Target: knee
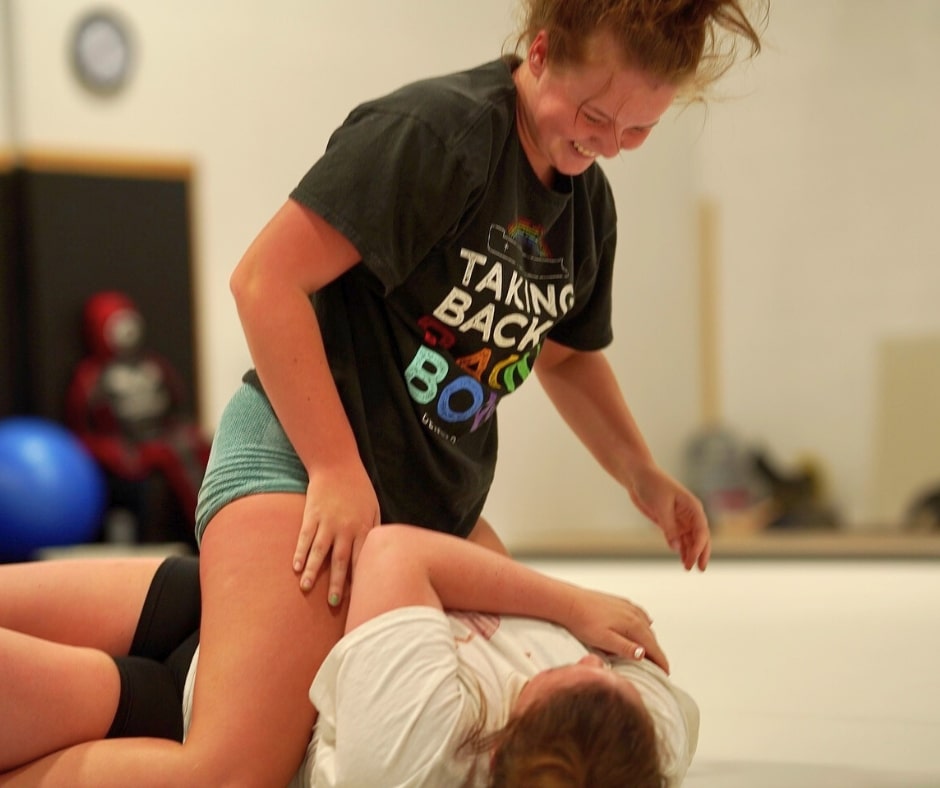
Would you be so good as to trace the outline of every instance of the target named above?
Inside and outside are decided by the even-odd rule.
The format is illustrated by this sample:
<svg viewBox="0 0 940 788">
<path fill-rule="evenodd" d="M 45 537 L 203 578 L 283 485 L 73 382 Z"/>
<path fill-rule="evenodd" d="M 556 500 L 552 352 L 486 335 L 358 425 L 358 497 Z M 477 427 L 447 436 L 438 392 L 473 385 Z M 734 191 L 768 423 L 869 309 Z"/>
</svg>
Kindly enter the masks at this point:
<svg viewBox="0 0 940 788">
<path fill-rule="evenodd" d="M 275 754 L 258 749 L 228 746 L 220 742 L 209 749 L 188 741 L 183 743 L 180 752 L 184 763 L 183 779 L 173 783 L 178 788 L 205 788 L 209 786 L 216 788 L 270 788 L 275 785 L 289 785 L 301 766 L 303 754 L 298 755 L 296 759 L 286 761 Z"/>
<path fill-rule="evenodd" d="M 140 657 L 115 657 L 120 680 L 120 695 L 114 719 L 106 738 L 137 737 L 143 736 L 181 741 L 183 733 L 182 699 L 180 690 L 170 670 L 162 663 Z"/>
</svg>

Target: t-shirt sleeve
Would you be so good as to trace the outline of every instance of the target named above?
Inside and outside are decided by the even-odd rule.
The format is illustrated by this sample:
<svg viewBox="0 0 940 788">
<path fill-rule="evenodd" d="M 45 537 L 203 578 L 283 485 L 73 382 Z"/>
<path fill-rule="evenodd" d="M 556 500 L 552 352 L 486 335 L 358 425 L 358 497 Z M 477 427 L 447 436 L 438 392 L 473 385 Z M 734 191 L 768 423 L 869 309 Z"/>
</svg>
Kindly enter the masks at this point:
<svg viewBox="0 0 940 788">
<path fill-rule="evenodd" d="M 376 275 L 388 292 L 400 283 L 432 247 L 454 231 L 475 185 L 465 158 L 479 147 L 479 139 L 468 145 L 458 137 L 447 137 L 422 118 L 411 116 L 406 111 L 365 106 L 354 111 L 342 126 L 334 132 L 323 156 L 315 163 L 293 191 L 290 197 L 316 212 L 349 239 L 358 250 L 366 266 Z"/>
<path fill-rule="evenodd" d="M 592 287 L 581 294 L 577 310 L 572 312 L 568 319 L 561 321 L 547 335 L 554 341 L 579 351 L 592 351 L 604 349 L 613 341 L 612 320 L 612 299 L 613 249 L 607 255 L 598 260 L 598 266 Z"/>
<path fill-rule="evenodd" d="M 680 788 L 697 748 L 699 729 L 699 709 L 694 700 L 683 690 L 674 684 L 668 675 L 650 661 L 637 662 L 622 660 L 615 663 L 615 670 L 630 680 L 642 697 L 645 706 L 655 725 L 662 769 L 666 781 L 665 788 Z"/>
<path fill-rule="evenodd" d="M 474 714 L 458 676 L 458 664 L 453 636 L 444 613 L 432 608 L 416 607 L 395 610 L 373 619 L 344 637 L 326 658 L 311 687 L 310 696 L 319 713 L 307 771 L 311 776 L 311 785 L 380 785 L 390 788 L 397 786 L 460 785 L 460 767 L 455 754 L 466 726 L 465 716 Z"/>
<path fill-rule="evenodd" d="M 612 298 L 614 265 L 617 241 L 617 218 L 614 200 L 607 178 L 598 169 L 589 180 L 586 176 L 579 184 L 579 192 L 575 197 L 577 206 L 574 221 L 580 239 L 575 247 L 575 299 L 573 309 L 548 334 L 552 340 L 576 350 L 587 351 L 599 350 L 612 343 Z"/>
</svg>

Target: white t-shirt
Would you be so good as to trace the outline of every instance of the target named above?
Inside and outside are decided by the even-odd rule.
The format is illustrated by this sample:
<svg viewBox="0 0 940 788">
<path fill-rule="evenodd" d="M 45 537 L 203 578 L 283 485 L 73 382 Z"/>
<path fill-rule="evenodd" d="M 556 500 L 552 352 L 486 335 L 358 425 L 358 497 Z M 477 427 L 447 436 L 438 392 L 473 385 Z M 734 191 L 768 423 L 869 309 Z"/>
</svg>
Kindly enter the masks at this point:
<svg viewBox="0 0 940 788">
<path fill-rule="evenodd" d="M 486 704 L 486 733 L 505 726 L 512 705 L 527 680 L 543 670 L 576 662 L 589 651 L 565 629 L 539 620 L 472 613 L 444 613 L 431 607 L 407 607 L 385 613 L 352 630 L 331 650 L 312 684 L 309 697 L 320 712 L 304 763 L 289 788 L 431 788 L 485 785 L 488 756 L 469 757 L 458 750 Z M 699 712 L 693 700 L 651 662 L 618 661 L 613 668 L 633 681 L 656 724 L 663 767 L 670 788 L 681 784 L 697 745 Z M 195 658 L 184 695 L 184 713 L 188 722 Z"/>
<path fill-rule="evenodd" d="M 482 702 L 487 710 L 485 732 L 495 731 L 507 723 L 511 707 L 526 681 L 545 669 L 573 663 L 589 652 L 565 629 L 540 620 L 469 613 L 444 613 L 426 606 L 394 610 L 362 625 L 341 640 L 325 659 L 309 694 L 320 715 L 298 785 L 319 788 L 334 786 L 401 788 L 485 785 L 488 755 L 472 759 L 457 751 L 479 716 Z M 664 766 L 672 787 L 680 784 L 694 752 L 698 734 L 698 710 L 691 698 L 672 684 L 664 672 L 650 662 L 623 662 L 614 667 L 634 682 L 656 724 Z"/>
</svg>

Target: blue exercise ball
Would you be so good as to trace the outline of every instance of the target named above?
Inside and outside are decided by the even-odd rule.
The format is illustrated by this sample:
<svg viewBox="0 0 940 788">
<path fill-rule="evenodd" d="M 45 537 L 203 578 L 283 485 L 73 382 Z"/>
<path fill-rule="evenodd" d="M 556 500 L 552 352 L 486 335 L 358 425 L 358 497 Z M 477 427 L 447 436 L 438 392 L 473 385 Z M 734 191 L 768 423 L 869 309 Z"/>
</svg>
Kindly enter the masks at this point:
<svg viewBox="0 0 940 788">
<path fill-rule="evenodd" d="M 107 499 L 107 490 L 102 471 L 90 454 L 72 433 L 55 422 L 33 417 L 16 417 L 0 421 L 0 556 L 5 560 L 22 560 L 40 548 L 84 543 L 92 540 L 99 529 Z"/>
</svg>

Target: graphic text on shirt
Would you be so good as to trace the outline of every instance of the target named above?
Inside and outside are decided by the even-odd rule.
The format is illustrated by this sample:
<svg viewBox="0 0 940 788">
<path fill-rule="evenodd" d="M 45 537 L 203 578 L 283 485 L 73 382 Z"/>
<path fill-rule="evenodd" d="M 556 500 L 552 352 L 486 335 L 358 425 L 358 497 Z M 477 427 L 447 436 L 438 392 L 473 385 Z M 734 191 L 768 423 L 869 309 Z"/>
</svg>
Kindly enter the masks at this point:
<svg viewBox="0 0 940 788">
<path fill-rule="evenodd" d="M 553 258 L 541 238 L 541 229 L 521 219 L 506 228 L 492 224 L 487 239 L 488 255 L 465 248 L 459 252 L 465 264 L 460 284 L 453 286 L 432 311 L 417 321 L 424 338 L 404 373 L 410 396 L 421 408 L 421 423 L 440 437 L 453 443 L 463 434 L 472 433 L 493 416 L 499 398 L 516 390 L 530 375 L 546 334 L 574 305 L 574 286 L 564 258 Z M 470 351 L 458 356 L 453 352 L 457 346 Z"/>
</svg>

